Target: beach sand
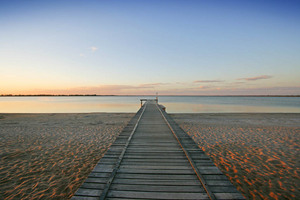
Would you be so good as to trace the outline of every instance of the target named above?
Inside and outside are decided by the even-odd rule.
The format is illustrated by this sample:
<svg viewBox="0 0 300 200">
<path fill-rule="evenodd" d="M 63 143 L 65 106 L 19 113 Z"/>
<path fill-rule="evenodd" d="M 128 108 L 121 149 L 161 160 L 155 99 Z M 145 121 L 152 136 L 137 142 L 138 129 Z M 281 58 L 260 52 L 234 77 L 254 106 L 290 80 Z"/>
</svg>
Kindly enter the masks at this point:
<svg viewBox="0 0 300 200">
<path fill-rule="evenodd" d="M 172 116 L 177 123 L 192 137 L 221 170 L 247 199 L 300 199 L 300 138 L 300 114 L 177 114 Z"/>
<path fill-rule="evenodd" d="M 70 198 L 85 179 L 105 152 L 134 114 L 126 114 L 96 113 L 94 114 L 0 114 L 0 199 L 66 199 Z"/>
<path fill-rule="evenodd" d="M 0 199 L 69 199 L 85 179 L 92 169 L 134 114 L 90 113 L 92 114 L 0 114 Z M 216 164 L 248 199 L 299 199 L 299 152 L 300 114 L 172 114 L 172 116 L 180 125 L 206 152 Z"/>
</svg>

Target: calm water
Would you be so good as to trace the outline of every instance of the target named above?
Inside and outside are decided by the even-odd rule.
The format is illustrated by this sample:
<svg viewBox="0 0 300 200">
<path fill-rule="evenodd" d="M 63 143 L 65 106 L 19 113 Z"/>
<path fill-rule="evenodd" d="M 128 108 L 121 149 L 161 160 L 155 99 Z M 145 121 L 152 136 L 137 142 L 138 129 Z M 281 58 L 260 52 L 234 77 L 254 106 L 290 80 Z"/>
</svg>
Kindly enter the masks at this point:
<svg viewBox="0 0 300 200">
<path fill-rule="evenodd" d="M 136 112 L 140 106 L 140 98 L 155 98 L 144 96 L 101 96 L 97 97 L 91 96 L 93 97 L 0 97 L 0 113 L 75 113 L 98 112 Z M 242 112 L 252 112 L 257 113 L 261 112 L 270 113 L 300 113 L 300 97 L 197 97 L 175 96 L 170 97 L 164 96 L 159 98 L 159 103 L 163 104 L 167 108 L 167 112 L 172 113 L 219 113 Z"/>
</svg>

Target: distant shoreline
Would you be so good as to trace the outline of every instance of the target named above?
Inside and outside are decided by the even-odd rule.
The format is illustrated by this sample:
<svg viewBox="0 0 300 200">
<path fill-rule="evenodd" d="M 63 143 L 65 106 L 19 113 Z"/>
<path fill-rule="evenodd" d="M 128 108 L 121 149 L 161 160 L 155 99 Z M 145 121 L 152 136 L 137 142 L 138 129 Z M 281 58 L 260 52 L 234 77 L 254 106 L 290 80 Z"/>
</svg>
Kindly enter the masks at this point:
<svg viewBox="0 0 300 200">
<path fill-rule="evenodd" d="M 0 97 L 75 97 L 92 97 L 111 96 L 130 97 L 147 96 L 151 96 L 155 97 L 157 95 L 105 95 L 87 94 L 79 94 L 61 95 L 42 94 L 32 95 L 31 94 L 25 95 L 20 95 L 6 94 L 2 94 Z M 300 95 L 159 95 L 159 97 L 300 97 Z"/>
</svg>

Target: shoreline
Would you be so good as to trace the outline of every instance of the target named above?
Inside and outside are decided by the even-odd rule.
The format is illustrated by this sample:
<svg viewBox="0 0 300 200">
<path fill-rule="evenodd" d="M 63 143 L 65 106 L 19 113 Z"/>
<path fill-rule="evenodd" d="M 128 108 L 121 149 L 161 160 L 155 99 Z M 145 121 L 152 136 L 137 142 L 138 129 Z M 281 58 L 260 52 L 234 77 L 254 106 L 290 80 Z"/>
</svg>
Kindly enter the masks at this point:
<svg viewBox="0 0 300 200">
<path fill-rule="evenodd" d="M 182 112 L 184 113 L 176 112 L 166 112 L 170 115 L 299 115 L 300 113 L 300 112 L 294 112 L 296 113 L 288 112 L 276 112 L 272 113 L 268 112 L 210 112 L 204 113 Z M 134 114 L 137 112 L 73 112 L 75 113 L 69 112 L 44 112 L 39 112 L 41 113 L 33 112 L 2 112 L 4 113 L 0 113 L 0 115 L 23 115 L 30 114 L 35 115 L 33 114 L 40 115 L 51 115 L 51 114 L 55 115 L 64 114 L 68 115 L 77 114 Z"/>
<path fill-rule="evenodd" d="M 106 95 L 86 94 L 80 94 L 58 95 L 44 94 L 30 95 L 32 94 L 24 95 L 15 95 L 5 94 L 1 94 L 0 97 L 156 97 L 156 95 Z M 300 95 L 159 95 L 159 97 L 300 97 Z"/>
</svg>

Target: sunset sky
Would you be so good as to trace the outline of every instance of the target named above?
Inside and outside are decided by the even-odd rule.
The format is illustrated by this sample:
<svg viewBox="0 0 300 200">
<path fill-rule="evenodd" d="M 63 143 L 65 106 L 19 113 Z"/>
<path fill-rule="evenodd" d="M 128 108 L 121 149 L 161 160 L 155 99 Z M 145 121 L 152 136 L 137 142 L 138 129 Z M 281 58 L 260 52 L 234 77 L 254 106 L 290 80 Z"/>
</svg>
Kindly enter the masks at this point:
<svg viewBox="0 0 300 200">
<path fill-rule="evenodd" d="M 0 94 L 111 94 L 120 95 L 124 94 L 137 95 L 151 94 L 180 95 L 205 95 L 300 94 L 300 1 L 259 0 L 243 1 L 222 0 L 218 1 L 168 0 L 131 1 L 101 0 L 94 1 L 80 0 L 27 0 L 0 0 Z"/>
</svg>

